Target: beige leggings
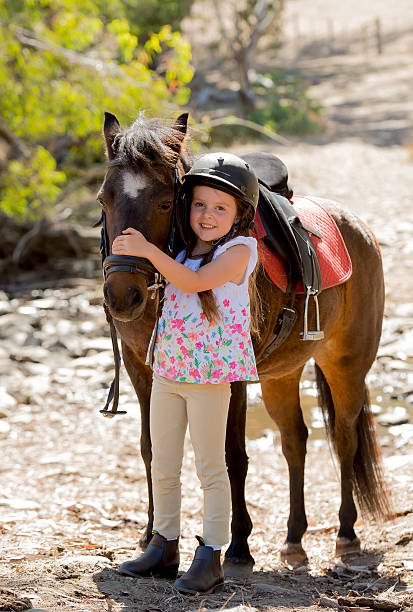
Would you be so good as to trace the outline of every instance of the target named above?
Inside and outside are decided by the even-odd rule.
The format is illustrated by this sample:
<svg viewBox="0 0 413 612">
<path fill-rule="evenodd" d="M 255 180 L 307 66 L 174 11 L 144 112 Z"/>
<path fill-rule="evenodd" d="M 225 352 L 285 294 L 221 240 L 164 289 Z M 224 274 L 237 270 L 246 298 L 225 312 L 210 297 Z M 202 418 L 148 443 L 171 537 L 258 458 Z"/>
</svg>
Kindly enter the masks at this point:
<svg viewBox="0 0 413 612">
<path fill-rule="evenodd" d="M 150 409 L 150 428 L 153 454 L 151 467 L 153 487 L 154 509 L 154 529 L 167 538 L 176 538 L 180 533 L 181 484 L 180 479 L 185 435 L 188 423 L 192 444 L 194 449 L 196 469 L 204 495 L 203 538 L 207 544 L 221 546 L 228 542 L 230 505 L 230 488 L 225 459 L 225 447 L 226 427 L 231 390 L 230 383 L 212 384 L 203 384 L 178 382 L 167 379 L 154 373 Z"/>
</svg>

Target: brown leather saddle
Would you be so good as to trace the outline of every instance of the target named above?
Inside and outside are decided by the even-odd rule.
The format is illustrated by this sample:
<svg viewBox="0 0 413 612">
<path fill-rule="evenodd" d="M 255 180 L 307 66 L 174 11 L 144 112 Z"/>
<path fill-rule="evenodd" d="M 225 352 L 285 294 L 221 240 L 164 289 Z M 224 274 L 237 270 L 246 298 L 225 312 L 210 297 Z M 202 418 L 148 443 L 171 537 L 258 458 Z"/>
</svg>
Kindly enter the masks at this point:
<svg viewBox="0 0 413 612">
<path fill-rule="evenodd" d="M 286 166 L 277 156 L 261 152 L 242 155 L 243 159 L 253 167 L 259 179 L 260 193 L 257 212 L 267 234 L 263 239 L 266 245 L 284 261 L 289 279 L 287 294 L 289 301 L 280 314 L 277 324 L 261 358 L 265 357 L 286 340 L 296 321 L 296 311 L 294 306 L 296 282 L 301 281 L 305 290 L 305 303 L 302 339 L 316 341 L 324 338 L 324 333 L 320 328 L 319 317 L 318 296 L 322 290 L 322 279 L 317 254 L 310 234 L 321 237 L 318 231 L 304 224 L 289 200 L 294 193 L 288 181 L 288 171 Z M 314 301 L 316 317 L 316 329 L 308 330 L 308 310 L 311 297 Z"/>
</svg>

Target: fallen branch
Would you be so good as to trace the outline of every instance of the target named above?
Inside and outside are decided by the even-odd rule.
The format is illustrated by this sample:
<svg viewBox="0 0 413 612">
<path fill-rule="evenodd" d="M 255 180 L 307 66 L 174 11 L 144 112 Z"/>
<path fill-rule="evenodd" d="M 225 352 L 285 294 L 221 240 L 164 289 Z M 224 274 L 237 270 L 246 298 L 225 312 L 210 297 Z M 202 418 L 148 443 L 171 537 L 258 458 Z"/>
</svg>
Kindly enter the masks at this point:
<svg viewBox="0 0 413 612">
<path fill-rule="evenodd" d="M 52 262 L 57 258 L 83 258 L 87 255 L 98 256 L 99 231 L 73 225 L 57 224 L 43 218 L 34 223 L 30 229 L 22 233 L 12 251 L 10 261 L 14 266 L 26 269 L 33 269 L 39 264 L 48 261 Z M 0 261 L 4 263 L 4 258 Z"/>
<path fill-rule="evenodd" d="M 339 604 L 338 603 L 335 599 L 325 596 L 321 596 L 318 602 L 317 602 L 319 606 L 333 608 L 340 608 Z"/>
<path fill-rule="evenodd" d="M 59 204 L 55 208 L 56 213 L 57 213 L 64 209 L 66 205 L 65 201 L 70 194 L 74 192 L 80 188 L 93 182 L 98 180 L 102 180 L 105 174 L 107 167 L 107 163 L 104 164 L 100 164 L 93 167 L 84 172 L 78 179 L 74 180 L 64 189 L 63 189 L 59 195 Z"/>
<path fill-rule="evenodd" d="M 291 144 L 288 139 L 279 135 L 275 132 L 259 124 L 249 120 L 238 117 L 228 116 L 227 117 L 219 118 L 197 124 L 191 128 L 194 130 L 202 130 L 202 128 L 207 128 L 211 129 L 216 127 L 238 125 L 260 133 L 266 136 L 272 140 L 280 144 L 287 145 Z"/>
<path fill-rule="evenodd" d="M 38 242 L 39 236 L 44 233 L 46 226 L 47 228 L 48 222 L 43 218 L 34 224 L 30 231 L 26 233 L 21 237 L 13 251 L 12 258 L 13 263 L 17 266 L 19 266 L 30 250 L 33 244 Z"/>
<path fill-rule="evenodd" d="M 341 606 L 345 606 L 352 607 L 357 606 L 367 608 L 371 608 L 375 610 L 380 610 L 384 612 L 392 612 L 397 610 L 401 610 L 401 604 L 385 599 L 378 597 L 367 597 L 363 596 L 357 597 L 352 597 L 348 596 L 346 597 L 337 597 L 337 603 Z"/>
</svg>

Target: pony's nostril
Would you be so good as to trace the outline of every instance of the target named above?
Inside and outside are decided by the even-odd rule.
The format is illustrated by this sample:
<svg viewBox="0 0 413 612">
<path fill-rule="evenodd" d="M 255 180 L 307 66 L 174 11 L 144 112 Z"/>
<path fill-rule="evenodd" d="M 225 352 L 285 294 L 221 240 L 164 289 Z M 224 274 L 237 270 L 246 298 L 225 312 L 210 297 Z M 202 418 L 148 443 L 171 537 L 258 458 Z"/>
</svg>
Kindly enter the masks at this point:
<svg viewBox="0 0 413 612">
<path fill-rule="evenodd" d="M 138 287 L 130 287 L 128 293 L 129 293 L 130 303 L 136 306 L 138 306 L 142 303 L 143 299 L 142 293 Z"/>
<path fill-rule="evenodd" d="M 144 304 L 145 299 L 145 295 L 141 288 L 137 285 L 123 286 L 110 282 L 106 282 L 103 288 L 104 299 L 112 314 L 112 315 L 121 320 L 128 320 L 128 317 L 135 317 L 136 313 L 140 311 Z"/>
</svg>

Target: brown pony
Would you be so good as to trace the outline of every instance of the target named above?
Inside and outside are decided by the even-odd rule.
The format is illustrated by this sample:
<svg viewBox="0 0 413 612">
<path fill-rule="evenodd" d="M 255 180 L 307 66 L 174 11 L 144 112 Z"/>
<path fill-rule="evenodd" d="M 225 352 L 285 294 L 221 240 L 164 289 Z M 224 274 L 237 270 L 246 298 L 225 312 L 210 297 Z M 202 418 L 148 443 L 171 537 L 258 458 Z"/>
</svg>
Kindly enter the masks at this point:
<svg viewBox="0 0 413 612">
<path fill-rule="evenodd" d="M 371 231 L 353 214 L 323 200 L 339 227 L 352 260 L 353 274 L 344 284 L 323 291 L 319 298 L 321 327 L 325 333 L 324 340 L 304 342 L 299 338 L 303 320 L 304 296 L 296 296 L 297 321 L 288 339 L 270 355 L 259 361 L 286 299 L 285 295 L 270 281 L 261 267 L 256 278 L 256 290 L 261 299 L 265 314 L 260 337 L 254 344 L 265 407 L 280 430 L 283 453 L 288 463 L 290 487 L 290 508 L 287 537 L 281 553 L 283 560 L 296 564 L 307 559 L 300 541 L 307 527 L 304 499 L 304 466 L 308 431 L 303 419 L 299 395 L 299 382 L 304 366 L 310 358 L 314 358 L 320 399 L 330 437 L 338 457 L 341 475 L 341 501 L 336 552 L 342 554 L 359 550 L 360 543 L 354 530 L 357 512 L 353 496 L 354 490 L 361 510 L 381 518 L 390 510 L 382 479 L 379 452 L 377 447 L 365 378 L 375 358 L 381 333 L 384 299 L 382 263 L 378 245 Z M 109 166 L 98 197 L 105 213 L 109 251 L 114 238 L 129 226 L 138 229 L 161 249 L 165 250 L 172 221 L 174 178 L 175 168 L 180 176 L 190 167 L 186 146 L 187 114 L 181 115 L 172 126 L 141 116 L 123 132 L 115 116 L 106 112 L 104 130 Z M 152 372 L 145 364 L 145 356 L 155 319 L 155 300 L 148 299 L 147 273 L 138 274 L 125 270 L 116 270 L 107 277 L 104 287 L 104 299 L 121 339 L 123 360 L 139 400 L 141 412 L 141 453 L 146 467 L 149 495 L 149 523 L 141 544 L 145 545 L 151 538 L 153 511 L 150 468 L 151 462 L 151 445 L 149 427 L 149 406 Z M 227 427 L 226 455 L 232 495 L 232 540 L 225 557 L 226 575 L 246 575 L 254 563 L 247 542 L 252 526 L 246 506 L 244 493 L 248 459 L 245 448 L 246 382 L 231 383 L 232 394 Z M 260 177 L 259 159 L 254 170 Z"/>
</svg>

